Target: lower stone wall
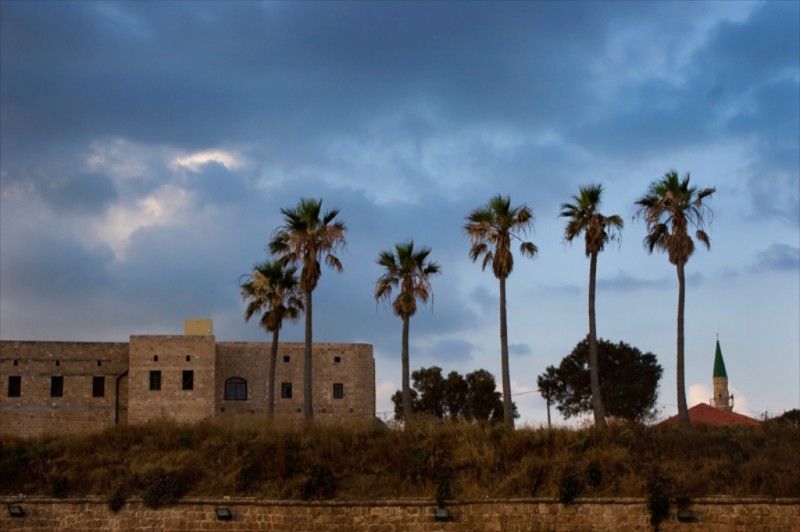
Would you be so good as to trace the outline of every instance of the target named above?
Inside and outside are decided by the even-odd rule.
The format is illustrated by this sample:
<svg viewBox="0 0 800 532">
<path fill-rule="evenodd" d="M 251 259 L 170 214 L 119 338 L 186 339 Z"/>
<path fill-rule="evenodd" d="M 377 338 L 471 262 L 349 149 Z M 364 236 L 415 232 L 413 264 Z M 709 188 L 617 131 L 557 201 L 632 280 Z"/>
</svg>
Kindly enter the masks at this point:
<svg viewBox="0 0 800 532">
<path fill-rule="evenodd" d="M 200 530 L 229 531 L 332 531 L 361 530 L 380 532 L 443 531 L 491 532 L 496 531 L 570 531 L 653 530 L 644 499 L 587 499 L 565 506 L 552 499 L 463 501 L 448 504 L 450 521 L 437 522 L 434 517 L 435 505 L 430 501 L 410 500 L 369 503 L 344 501 L 309 503 L 270 501 L 243 498 L 201 499 L 186 499 L 174 506 L 155 510 L 147 508 L 137 499 L 132 499 L 117 513 L 112 513 L 104 499 L 97 497 L 64 500 L 28 497 L 1 497 L 0 530 L 38 531 L 157 530 L 193 531 Z M 679 522 L 675 507 L 659 530 L 727 531 L 731 530 L 800 531 L 800 499 L 751 499 L 712 498 L 694 500 L 691 505 L 693 522 Z M 230 521 L 217 521 L 216 508 L 229 508 L 234 516 Z M 25 515 L 21 517 L 12 517 L 7 505 L 20 505 Z"/>
</svg>

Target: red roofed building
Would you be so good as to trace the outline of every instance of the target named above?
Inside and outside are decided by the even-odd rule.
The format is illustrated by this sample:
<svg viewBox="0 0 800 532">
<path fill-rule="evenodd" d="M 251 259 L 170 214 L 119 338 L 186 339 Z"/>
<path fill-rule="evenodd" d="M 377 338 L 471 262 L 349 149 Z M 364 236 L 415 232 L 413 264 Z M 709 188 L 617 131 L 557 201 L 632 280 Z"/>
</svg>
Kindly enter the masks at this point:
<svg viewBox="0 0 800 532">
<path fill-rule="evenodd" d="M 723 410 L 704 403 L 700 403 L 688 409 L 689 416 L 691 424 L 703 424 L 719 426 L 732 425 L 757 426 L 761 424 L 761 421 L 730 411 Z M 663 421 L 661 425 L 678 425 L 678 416 L 675 415 Z"/>
<path fill-rule="evenodd" d="M 692 424 L 702 424 L 719 426 L 734 425 L 755 426 L 760 425 L 761 421 L 733 412 L 733 396 L 729 396 L 727 374 L 719 343 L 717 339 L 713 374 L 714 394 L 713 400 L 716 406 L 700 403 L 688 409 L 689 419 Z M 662 421 L 660 425 L 679 425 L 678 416 L 676 415 Z"/>
</svg>

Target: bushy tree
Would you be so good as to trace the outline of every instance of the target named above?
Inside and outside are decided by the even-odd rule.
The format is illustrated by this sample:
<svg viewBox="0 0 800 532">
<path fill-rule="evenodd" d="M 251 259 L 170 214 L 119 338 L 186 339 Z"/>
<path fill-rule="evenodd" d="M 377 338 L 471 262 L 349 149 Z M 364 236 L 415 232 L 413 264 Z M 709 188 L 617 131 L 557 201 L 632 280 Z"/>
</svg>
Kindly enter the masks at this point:
<svg viewBox="0 0 800 532">
<path fill-rule="evenodd" d="M 497 391 L 495 377 L 489 372 L 481 368 L 464 376 L 453 370 L 444 379 L 441 368 L 434 366 L 428 368 L 421 368 L 412 373 L 413 387 L 410 391 L 412 412 L 416 414 L 425 415 L 441 419 L 477 421 L 503 421 L 504 406 L 501 393 Z M 392 397 L 396 420 L 404 419 L 402 393 L 399 389 Z M 514 417 L 518 417 L 516 405 L 512 403 Z"/>
<path fill-rule="evenodd" d="M 652 420 L 656 415 L 656 405 L 658 386 L 663 370 L 653 353 L 643 353 L 638 349 L 623 342 L 613 343 L 599 338 L 598 343 L 598 355 L 600 382 L 600 392 L 607 416 L 636 421 Z M 576 345 L 572 352 L 562 360 L 558 367 L 550 366 L 537 379 L 540 392 L 546 400 L 553 400 L 564 417 L 568 418 L 592 411 L 592 400 L 589 363 L 589 343 L 587 337 Z"/>
</svg>

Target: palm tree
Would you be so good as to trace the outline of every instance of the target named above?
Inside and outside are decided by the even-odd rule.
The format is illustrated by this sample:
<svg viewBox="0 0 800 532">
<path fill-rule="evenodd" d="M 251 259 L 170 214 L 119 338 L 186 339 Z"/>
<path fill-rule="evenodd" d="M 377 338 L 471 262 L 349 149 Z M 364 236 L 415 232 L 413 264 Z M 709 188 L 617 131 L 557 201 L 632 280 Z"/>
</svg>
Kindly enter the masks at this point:
<svg viewBox="0 0 800 532">
<path fill-rule="evenodd" d="M 324 260 L 326 265 L 341 272 L 343 268 L 341 262 L 333 253 L 346 244 L 344 234 L 347 228 L 344 221 L 333 221 L 339 213 L 339 209 L 333 209 L 321 215 L 322 201 L 303 198 L 295 208 L 282 208 L 283 224 L 275 232 L 269 246 L 271 252 L 279 257 L 284 264 L 292 264 L 301 266 L 300 289 L 304 296 L 305 318 L 304 389 L 304 409 L 306 422 L 310 422 L 313 418 L 312 358 L 312 294 L 321 275 L 320 259 Z"/>
<path fill-rule="evenodd" d="M 684 327 L 685 281 L 684 268 L 695 249 L 694 242 L 688 232 L 690 224 L 695 230 L 696 238 L 710 250 L 710 240 L 704 229 L 706 214 L 712 215 L 710 208 L 703 204 L 703 200 L 715 193 L 715 188 L 700 189 L 689 185 L 690 177 L 688 172 L 682 180 L 674 170 L 651 184 L 646 195 L 635 202 L 639 207 L 635 216 L 644 219 L 648 233 L 643 242 L 650 254 L 655 249 L 667 252 L 670 263 L 676 266 L 679 286 L 677 324 L 677 394 L 679 423 L 686 425 L 690 423 L 685 392 L 684 363 Z"/>
<path fill-rule="evenodd" d="M 598 211 L 601 201 L 602 185 L 579 186 L 579 195 L 572 195 L 573 203 L 562 204 L 560 216 L 568 219 L 564 235 L 566 241 L 571 242 L 583 232 L 585 237 L 585 253 L 590 259 L 590 269 L 588 303 L 589 309 L 589 359 L 592 403 L 595 425 L 605 426 L 605 417 L 600 390 L 597 351 L 597 340 L 595 302 L 597 258 L 607 242 L 616 238 L 623 226 L 623 220 L 619 215 L 605 216 Z"/>
<path fill-rule="evenodd" d="M 533 228 L 533 212 L 527 205 L 511 207 L 510 198 L 498 195 L 490 199 L 488 203 L 471 212 L 464 227 L 472 244 L 469 254 L 470 259 L 474 262 L 483 255 L 482 269 L 491 264 L 493 272 L 500 285 L 500 329 L 504 416 L 504 423 L 512 429 L 514 425 L 514 416 L 511 398 L 510 373 L 509 369 L 506 306 L 506 280 L 513 269 L 513 256 L 511 250 L 512 239 L 520 240 L 520 253 L 533 258 L 539 251 L 534 244 L 521 238 L 528 230 Z"/>
<path fill-rule="evenodd" d="M 268 415 L 271 420 L 274 416 L 276 363 L 280 330 L 285 318 L 295 322 L 304 308 L 302 301 L 295 267 L 286 267 L 278 261 L 266 261 L 255 266 L 252 273 L 246 276 L 249 280 L 240 284 L 243 300 L 247 303 L 244 316 L 247 323 L 255 315 L 262 315 L 259 324 L 264 330 L 273 334 L 270 356 L 268 384 Z"/>
<path fill-rule="evenodd" d="M 376 282 L 375 295 L 376 301 L 389 299 L 394 288 L 398 289 L 397 297 L 392 302 L 393 313 L 403 319 L 402 342 L 402 396 L 403 416 L 406 421 L 410 420 L 412 413 L 409 374 L 409 347 L 408 343 L 410 318 L 417 312 L 417 299 L 425 303 L 432 297 L 430 281 L 430 276 L 441 273 L 440 265 L 427 259 L 432 249 L 425 247 L 415 251 L 413 241 L 395 244 L 395 251 L 382 251 L 379 255 L 377 262 L 385 271 Z"/>
</svg>

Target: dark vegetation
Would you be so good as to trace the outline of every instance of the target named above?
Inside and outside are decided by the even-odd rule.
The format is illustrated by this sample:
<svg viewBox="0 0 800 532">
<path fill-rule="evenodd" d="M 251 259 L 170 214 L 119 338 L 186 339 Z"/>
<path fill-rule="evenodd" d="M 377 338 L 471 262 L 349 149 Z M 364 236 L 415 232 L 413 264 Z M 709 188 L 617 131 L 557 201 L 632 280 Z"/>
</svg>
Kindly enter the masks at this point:
<svg viewBox="0 0 800 532">
<path fill-rule="evenodd" d="M 637 348 L 623 342 L 615 343 L 600 338 L 597 343 L 599 370 L 599 387 L 606 416 L 631 421 L 653 421 L 657 415 L 656 402 L 658 395 L 658 386 L 663 370 L 653 353 L 643 353 Z M 539 391 L 548 403 L 555 403 L 565 419 L 592 411 L 592 394 L 590 382 L 589 341 L 588 337 L 577 344 L 571 353 L 563 358 L 559 366 L 548 366 L 543 374 L 537 378 Z"/>
<path fill-rule="evenodd" d="M 579 497 L 646 497 L 656 513 L 673 501 L 713 495 L 800 497 L 800 428 L 795 424 L 778 418 L 758 427 L 647 427 L 636 424 L 613 425 L 603 429 L 507 429 L 501 424 L 473 424 L 417 420 L 405 430 L 393 430 L 384 426 L 295 428 L 225 428 L 207 422 L 187 427 L 166 423 L 132 427 L 118 427 L 93 435 L 0 440 L 0 493 L 66 497 L 91 494 L 105 496 L 112 511 L 120 509 L 128 497 L 138 496 L 151 508 L 170 504 L 185 496 L 248 496 L 296 500 L 422 498 L 438 501 L 490 497 L 555 497 L 568 504 Z"/>
<path fill-rule="evenodd" d="M 442 375 L 442 370 L 437 365 L 427 368 L 421 368 L 412 373 L 413 387 L 409 389 L 411 412 L 416 415 L 423 415 L 442 420 L 447 419 L 451 421 L 502 421 L 504 406 L 501 393 L 497 391 L 495 378 L 490 372 L 480 369 L 463 376 L 456 371 L 451 371 L 446 378 Z M 398 390 L 392 397 L 396 421 L 404 419 L 402 392 Z M 515 418 L 519 417 L 515 403 L 512 403 Z"/>
</svg>

